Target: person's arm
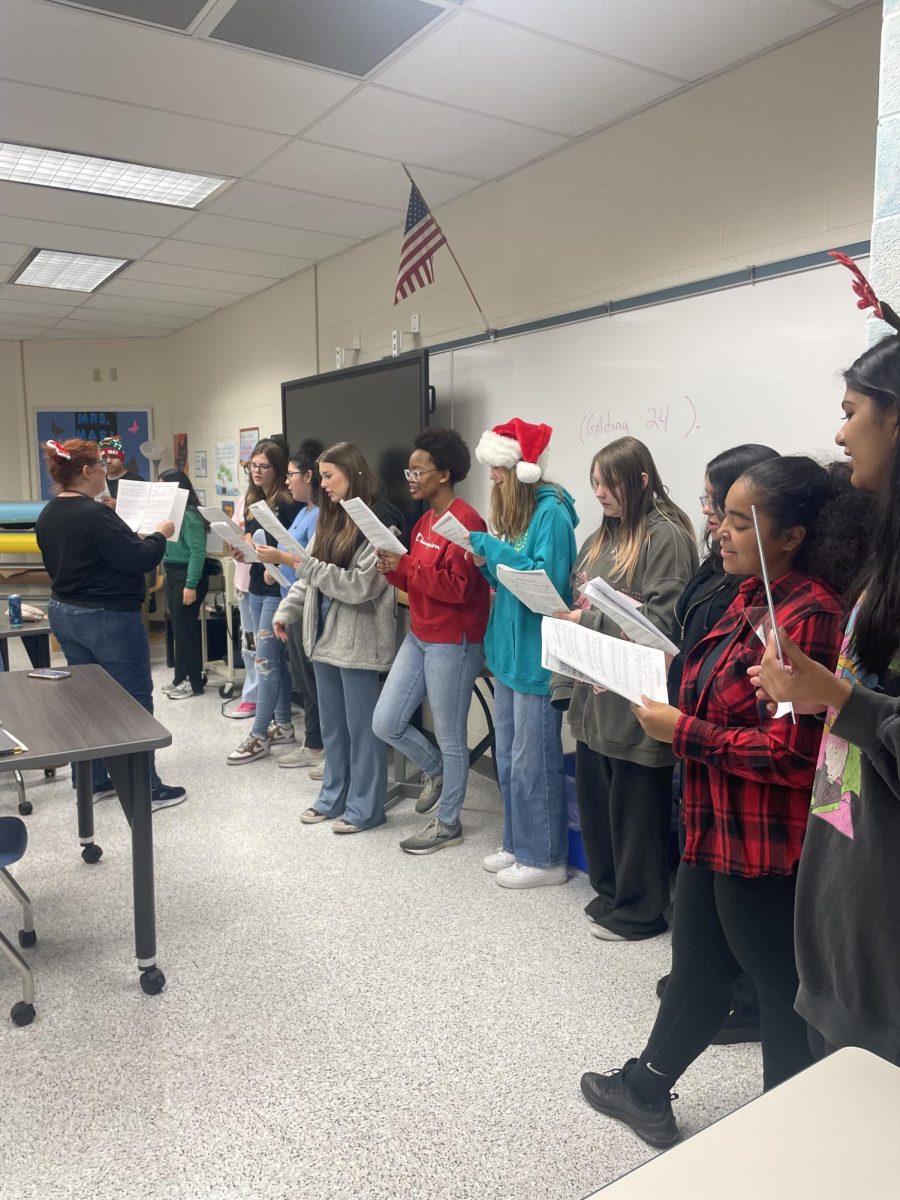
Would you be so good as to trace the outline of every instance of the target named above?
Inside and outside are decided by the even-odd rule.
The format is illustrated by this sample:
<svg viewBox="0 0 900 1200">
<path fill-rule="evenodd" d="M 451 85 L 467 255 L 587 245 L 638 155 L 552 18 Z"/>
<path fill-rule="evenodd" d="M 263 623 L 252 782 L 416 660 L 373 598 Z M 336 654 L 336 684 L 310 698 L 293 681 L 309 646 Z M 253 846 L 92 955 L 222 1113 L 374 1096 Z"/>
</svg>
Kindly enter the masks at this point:
<svg viewBox="0 0 900 1200">
<path fill-rule="evenodd" d="M 559 593 L 565 600 L 570 596 L 569 577 L 575 555 L 574 533 L 572 522 L 562 502 L 542 509 L 533 519 L 537 522 L 530 556 L 518 551 L 511 545 L 487 533 L 473 532 L 469 535 L 474 552 L 487 560 L 482 572 L 496 587 L 497 581 L 497 567 L 502 564 L 517 570 L 544 570 Z"/>
<path fill-rule="evenodd" d="M 761 708 L 759 725 L 738 727 L 718 725 L 704 719 L 683 713 L 677 718 L 672 743 L 674 753 L 679 757 L 697 760 L 741 777 L 791 787 L 803 787 L 810 783 L 810 769 L 815 766 L 822 730 L 821 723 L 814 718 L 799 716 L 795 724 L 789 716 L 775 719 Z M 840 620 L 835 614 L 819 611 L 812 613 L 794 624 L 789 630 L 797 645 L 814 660 L 834 668 L 840 643 Z"/>
<path fill-rule="evenodd" d="M 882 694 L 860 685 L 854 684 L 832 727 L 834 734 L 858 746 L 868 758 L 878 775 L 896 799 L 900 800 L 900 699 Z"/>
<path fill-rule="evenodd" d="M 360 605 L 376 598 L 388 587 L 385 577 L 377 571 L 375 550 L 366 542 L 354 562 L 347 568 L 324 562 L 311 555 L 303 559 L 297 566 L 297 577 L 308 585 L 316 587 L 323 595 L 344 603 Z"/>
<path fill-rule="evenodd" d="M 200 514 L 189 507 L 185 511 L 182 530 L 189 554 L 185 583 L 185 590 L 196 592 L 205 568 L 206 556 L 206 527 Z M 185 603 L 192 603 L 191 599 Z"/>
<path fill-rule="evenodd" d="M 166 550 L 166 535 L 158 530 L 144 538 L 138 537 L 114 511 L 101 504 L 95 504 L 91 510 L 91 519 L 95 525 L 97 550 L 101 557 L 117 570 L 129 573 L 144 574 L 152 570 L 161 562 Z M 164 523 L 172 530 L 171 523 Z"/>
</svg>

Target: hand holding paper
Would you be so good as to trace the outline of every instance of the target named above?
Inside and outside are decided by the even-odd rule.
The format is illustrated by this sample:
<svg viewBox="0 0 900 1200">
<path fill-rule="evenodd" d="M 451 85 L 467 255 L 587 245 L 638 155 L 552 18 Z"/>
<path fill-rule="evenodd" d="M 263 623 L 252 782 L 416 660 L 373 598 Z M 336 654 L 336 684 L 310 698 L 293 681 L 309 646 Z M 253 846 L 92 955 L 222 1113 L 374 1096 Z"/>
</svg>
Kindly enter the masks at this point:
<svg viewBox="0 0 900 1200">
<path fill-rule="evenodd" d="M 122 479 L 119 484 L 116 505 L 116 513 L 137 535 L 146 536 L 156 531 L 160 525 L 169 520 L 174 525 L 174 531 L 168 536 L 168 540 L 175 540 L 179 537 L 188 498 L 188 492 L 175 483 L 147 483 L 140 481 Z"/>
<path fill-rule="evenodd" d="M 558 661 L 565 665 L 563 672 L 583 682 L 590 682 L 624 697 L 635 704 L 640 704 L 642 695 L 663 702 L 667 701 L 665 656 L 662 651 L 592 631 L 570 622 L 546 619 L 542 623 L 542 664 L 548 669 L 553 669 L 545 659 Z"/>
<path fill-rule="evenodd" d="M 366 504 L 358 496 L 348 500 L 341 500 L 340 504 L 358 527 L 364 536 L 376 550 L 385 550 L 402 555 L 407 552 L 402 543 L 378 518 Z"/>
<path fill-rule="evenodd" d="M 584 597 L 619 626 L 630 640 L 640 645 L 657 648 L 674 657 L 680 653 L 679 648 L 658 629 L 640 610 L 632 599 L 615 590 L 599 576 L 588 582 L 581 590 Z"/>
<path fill-rule="evenodd" d="M 306 555 L 306 551 L 294 537 L 290 534 L 265 501 L 260 501 L 249 506 L 249 510 L 263 529 L 275 538 L 290 553 L 296 557 L 301 558 Z"/>
<path fill-rule="evenodd" d="M 568 608 L 544 570 L 517 570 L 500 563 L 497 568 L 497 577 L 499 582 L 516 596 L 530 611 L 546 616 L 551 616 L 555 613 Z"/>
<path fill-rule="evenodd" d="M 473 555 L 474 553 L 469 536 L 469 531 L 448 509 L 439 519 L 432 524 L 432 531 L 440 534 L 448 540 Z"/>
</svg>

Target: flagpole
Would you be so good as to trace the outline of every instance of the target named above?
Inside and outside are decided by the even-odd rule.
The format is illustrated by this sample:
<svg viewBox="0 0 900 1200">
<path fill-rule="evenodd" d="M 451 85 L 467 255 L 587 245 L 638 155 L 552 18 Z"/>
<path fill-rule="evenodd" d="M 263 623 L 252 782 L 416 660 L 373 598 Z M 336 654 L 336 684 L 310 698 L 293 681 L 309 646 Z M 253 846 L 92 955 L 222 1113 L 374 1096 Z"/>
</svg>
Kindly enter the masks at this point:
<svg viewBox="0 0 900 1200">
<path fill-rule="evenodd" d="M 465 284 L 480 315 L 487 334 L 493 339 L 496 333 L 491 327 L 471 286 L 468 279 L 449 243 L 444 234 L 445 239 L 444 244 L 448 250 Z M 424 196 L 404 163 L 400 163 L 412 186 L 417 188 L 424 201 Z M 432 210 L 426 199 L 426 205 L 433 217 Z"/>
</svg>

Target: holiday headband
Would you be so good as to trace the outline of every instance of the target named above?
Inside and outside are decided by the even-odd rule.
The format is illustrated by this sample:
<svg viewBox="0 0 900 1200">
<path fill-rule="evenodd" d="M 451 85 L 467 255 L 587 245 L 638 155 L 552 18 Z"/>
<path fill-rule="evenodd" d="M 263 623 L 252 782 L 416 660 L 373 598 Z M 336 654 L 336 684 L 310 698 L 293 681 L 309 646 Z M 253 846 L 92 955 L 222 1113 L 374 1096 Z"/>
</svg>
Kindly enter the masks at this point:
<svg viewBox="0 0 900 1200">
<path fill-rule="evenodd" d="M 483 433 L 475 451 L 476 459 L 484 465 L 514 469 L 517 477 L 522 483 L 536 483 L 542 478 L 543 470 L 538 460 L 548 447 L 553 428 L 543 424 L 531 424 L 518 418 L 514 418 Z"/>
<path fill-rule="evenodd" d="M 887 303 L 878 299 L 870 283 L 855 262 L 843 252 L 833 250 L 828 252 L 829 256 L 846 267 L 854 277 L 852 288 L 857 297 L 857 307 L 861 310 L 872 308 L 874 315 L 892 327 L 896 332 L 900 333 L 900 318 Z"/>
<path fill-rule="evenodd" d="M 102 456 L 107 457 L 113 457 L 124 461 L 125 456 L 122 440 L 117 436 L 110 436 L 102 439 L 99 443 L 99 448 Z"/>
<path fill-rule="evenodd" d="M 46 444 L 54 453 L 59 458 L 66 460 L 71 460 L 71 453 L 60 443 L 54 440 L 48 440 Z"/>
</svg>

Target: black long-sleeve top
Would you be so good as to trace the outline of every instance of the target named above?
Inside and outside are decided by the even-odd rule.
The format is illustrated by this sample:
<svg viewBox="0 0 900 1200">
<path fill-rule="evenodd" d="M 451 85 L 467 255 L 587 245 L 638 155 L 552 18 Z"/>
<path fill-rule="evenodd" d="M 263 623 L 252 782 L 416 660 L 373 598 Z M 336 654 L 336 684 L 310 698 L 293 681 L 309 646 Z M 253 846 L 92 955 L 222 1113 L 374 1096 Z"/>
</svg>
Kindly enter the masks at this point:
<svg viewBox="0 0 900 1200">
<path fill-rule="evenodd" d="M 108 507 L 87 496 L 71 496 L 52 499 L 42 511 L 35 526 L 35 533 L 45 566 L 51 578 L 54 598 L 64 603 L 81 607 L 135 612 L 141 608 L 145 592 L 144 574 L 153 569 L 162 560 L 166 547 L 166 538 L 157 532 L 141 539 Z"/>
</svg>

